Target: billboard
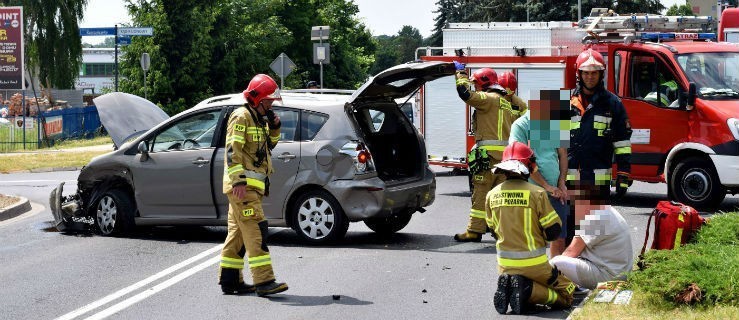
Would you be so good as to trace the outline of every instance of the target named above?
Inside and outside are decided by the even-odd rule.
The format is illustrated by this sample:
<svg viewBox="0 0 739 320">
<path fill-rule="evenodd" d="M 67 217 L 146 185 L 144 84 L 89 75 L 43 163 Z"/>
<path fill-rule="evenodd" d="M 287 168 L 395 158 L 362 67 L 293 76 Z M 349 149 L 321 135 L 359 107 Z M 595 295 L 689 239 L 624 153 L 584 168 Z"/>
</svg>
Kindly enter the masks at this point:
<svg viewBox="0 0 739 320">
<path fill-rule="evenodd" d="M 0 90 L 25 90 L 24 60 L 23 23 L 22 7 L 0 7 Z"/>
</svg>

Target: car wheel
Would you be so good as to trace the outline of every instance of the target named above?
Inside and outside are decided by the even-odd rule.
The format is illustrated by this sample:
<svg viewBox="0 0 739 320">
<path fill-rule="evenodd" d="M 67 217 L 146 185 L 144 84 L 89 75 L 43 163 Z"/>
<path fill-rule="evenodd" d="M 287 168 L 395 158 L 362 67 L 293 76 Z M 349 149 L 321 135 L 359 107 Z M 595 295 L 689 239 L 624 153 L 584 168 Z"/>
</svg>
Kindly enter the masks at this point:
<svg viewBox="0 0 739 320">
<path fill-rule="evenodd" d="M 401 230 L 408 225 L 412 217 L 412 213 L 408 212 L 404 212 L 399 214 L 384 218 L 378 218 L 365 220 L 364 222 L 366 226 L 375 232 L 379 234 L 387 235 L 395 233 Z"/>
<path fill-rule="evenodd" d="M 718 175 L 711 161 L 703 157 L 690 157 L 677 164 L 674 169 L 669 182 L 671 194 L 670 197 L 684 204 L 697 208 L 712 208 L 717 206 L 722 202 L 725 197 L 726 193 L 720 182 Z"/>
<path fill-rule="evenodd" d="M 292 211 L 292 215 L 294 219 L 293 228 L 302 239 L 309 243 L 318 244 L 331 242 L 343 238 L 348 229 L 349 222 L 337 200 L 330 194 L 323 190 L 312 190 L 298 196 Z"/>
<path fill-rule="evenodd" d="M 106 192 L 102 195 L 95 208 L 95 222 L 99 232 L 104 236 L 115 235 L 131 229 L 134 225 L 133 217 L 134 207 L 130 198 L 126 193 L 120 190 L 114 189 Z"/>
</svg>

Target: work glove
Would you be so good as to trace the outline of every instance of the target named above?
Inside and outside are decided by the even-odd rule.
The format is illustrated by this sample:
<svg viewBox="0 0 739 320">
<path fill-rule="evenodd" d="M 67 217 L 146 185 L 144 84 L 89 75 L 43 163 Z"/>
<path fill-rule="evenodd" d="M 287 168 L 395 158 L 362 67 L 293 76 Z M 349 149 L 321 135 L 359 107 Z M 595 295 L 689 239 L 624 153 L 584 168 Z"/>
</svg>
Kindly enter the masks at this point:
<svg viewBox="0 0 739 320">
<path fill-rule="evenodd" d="M 631 179 L 629 174 L 624 172 L 618 172 L 617 174 L 616 185 L 616 189 L 617 193 L 622 194 L 626 192 L 628 188 L 632 183 Z"/>
<path fill-rule="evenodd" d="M 465 64 L 458 61 L 453 61 L 453 62 L 455 66 L 455 70 L 460 71 L 462 71 L 466 69 L 466 65 Z"/>
<path fill-rule="evenodd" d="M 279 118 L 280 117 L 276 115 L 272 109 L 268 109 L 265 113 L 266 116 L 269 123 L 270 130 L 271 129 L 279 129 L 281 126 L 281 122 Z"/>
</svg>

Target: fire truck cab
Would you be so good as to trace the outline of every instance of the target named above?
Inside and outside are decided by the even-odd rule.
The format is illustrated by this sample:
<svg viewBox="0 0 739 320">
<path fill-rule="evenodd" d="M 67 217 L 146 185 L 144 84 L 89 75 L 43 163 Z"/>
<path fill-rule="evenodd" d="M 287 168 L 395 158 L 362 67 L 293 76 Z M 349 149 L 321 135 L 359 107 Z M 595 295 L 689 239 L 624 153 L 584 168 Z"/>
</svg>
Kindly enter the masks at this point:
<svg viewBox="0 0 739 320">
<path fill-rule="evenodd" d="M 711 23 L 710 17 L 622 16 L 602 16 L 584 18 L 574 30 L 583 40 L 577 51 L 589 46 L 601 52 L 607 60 L 606 88 L 620 97 L 626 109 L 633 132 L 632 137 L 631 175 L 634 180 L 655 183 L 664 182 L 668 184 L 668 197 L 698 208 L 714 207 L 721 203 L 727 193 L 739 193 L 739 45 L 715 42 L 716 34 L 707 31 Z M 563 89 L 573 89 L 575 81 L 574 54 L 550 57 L 511 57 L 489 56 L 469 57 L 476 67 L 500 65 L 502 58 L 509 66 L 515 61 L 537 64 L 537 59 L 551 63 L 558 61 L 562 63 Z M 443 57 L 421 57 L 426 60 L 453 60 L 459 58 L 447 56 Z"/>
</svg>

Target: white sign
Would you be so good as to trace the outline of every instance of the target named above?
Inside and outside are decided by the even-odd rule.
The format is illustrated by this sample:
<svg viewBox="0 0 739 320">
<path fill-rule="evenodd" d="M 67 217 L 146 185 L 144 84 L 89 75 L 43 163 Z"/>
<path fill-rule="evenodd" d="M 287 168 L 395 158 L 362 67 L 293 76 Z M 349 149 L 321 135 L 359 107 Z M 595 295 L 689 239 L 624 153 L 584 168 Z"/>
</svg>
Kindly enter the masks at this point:
<svg viewBox="0 0 739 320">
<path fill-rule="evenodd" d="M 120 27 L 122 28 L 118 28 L 118 35 L 121 36 L 152 36 L 153 34 L 153 28 L 151 27 Z"/>
<path fill-rule="evenodd" d="M 632 144 L 649 144 L 650 142 L 650 129 L 633 129 L 630 141 L 631 141 Z"/>
</svg>

